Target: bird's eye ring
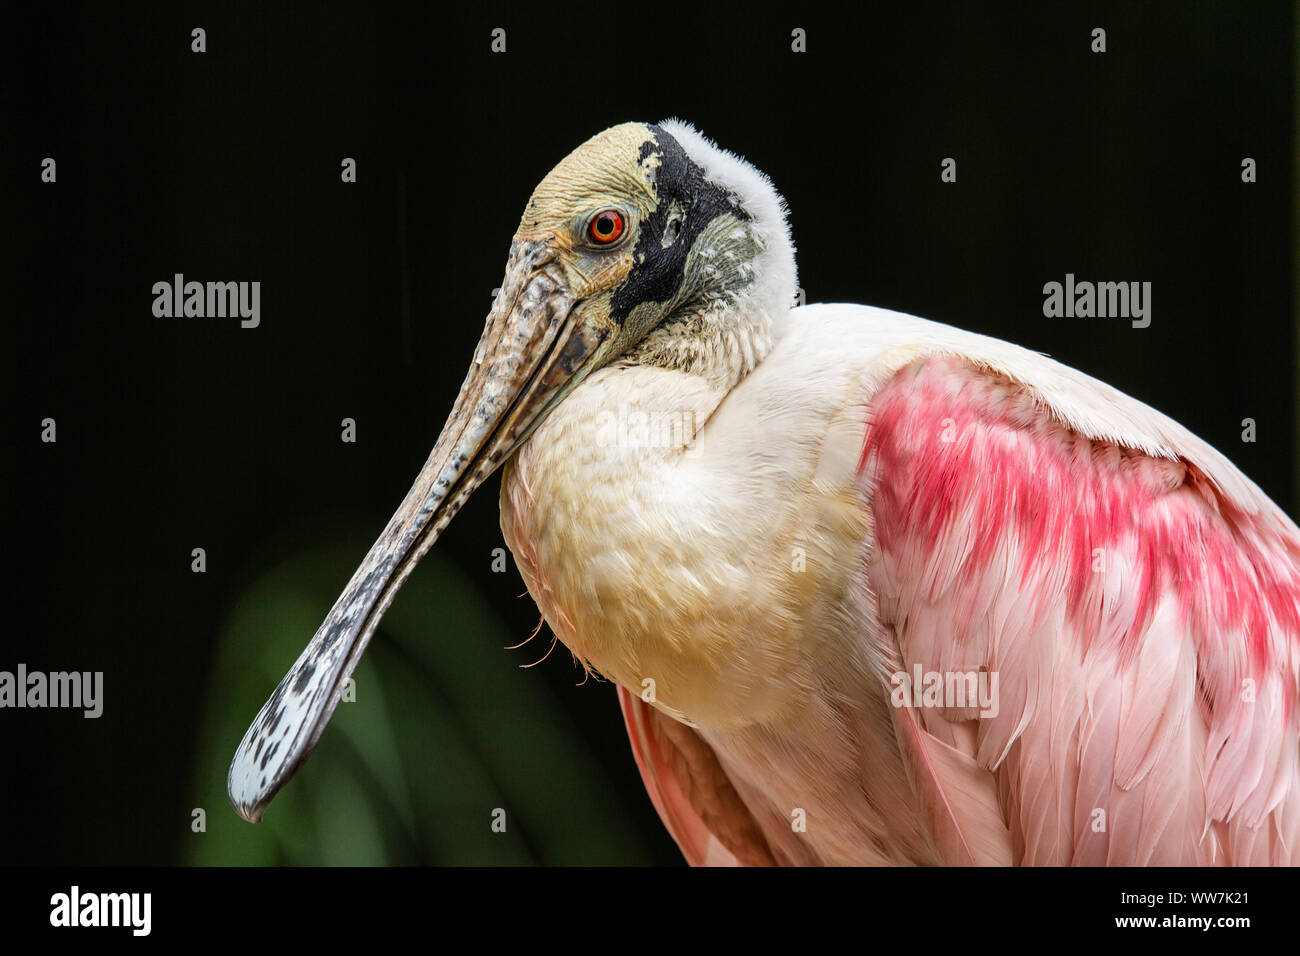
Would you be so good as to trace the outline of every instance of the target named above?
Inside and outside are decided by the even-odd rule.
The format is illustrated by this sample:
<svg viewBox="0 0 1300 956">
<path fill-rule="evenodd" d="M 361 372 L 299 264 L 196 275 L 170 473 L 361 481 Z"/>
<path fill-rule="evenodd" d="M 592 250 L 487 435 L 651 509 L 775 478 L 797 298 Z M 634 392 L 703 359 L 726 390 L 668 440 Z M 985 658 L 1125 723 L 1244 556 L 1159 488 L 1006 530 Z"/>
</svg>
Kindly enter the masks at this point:
<svg viewBox="0 0 1300 956">
<path fill-rule="evenodd" d="M 624 216 L 618 210 L 610 208 L 601 210 L 593 215 L 588 222 L 587 233 L 591 241 L 597 245 L 604 246 L 612 245 L 622 237 L 626 227 Z"/>
</svg>

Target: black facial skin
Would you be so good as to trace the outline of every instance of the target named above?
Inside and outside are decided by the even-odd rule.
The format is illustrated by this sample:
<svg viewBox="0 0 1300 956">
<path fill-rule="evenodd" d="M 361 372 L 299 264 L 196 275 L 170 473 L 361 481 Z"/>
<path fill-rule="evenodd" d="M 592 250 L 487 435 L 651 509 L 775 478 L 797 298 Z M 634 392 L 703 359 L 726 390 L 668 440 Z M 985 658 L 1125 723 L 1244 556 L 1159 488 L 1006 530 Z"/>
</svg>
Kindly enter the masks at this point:
<svg viewBox="0 0 1300 956">
<path fill-rule="evenodd" d="M 698 237 L 714 219 L 727 212 L 743 221 L 753 218 L 741 208 L 735 195 L 707 180 L 701 167 L 692 161 L 675 138 L 655 124 L 649 127 L 653 136 L 642 145 L 639 158 L 643 162 L 650 155 L 659 154 L 660 164 L 655 172 L 658 201 L 655 211 L 642 223 L 633 255 L 633 267 L 624 283 L 611 298 L 611 318 L 620 325 L 638 304 L 645 302 L 665 303 L 680 289 L 689 251 Z M 677 238 L 664 248 L 664 233 L 674 201 L 684 214 Z"/>
</svg>

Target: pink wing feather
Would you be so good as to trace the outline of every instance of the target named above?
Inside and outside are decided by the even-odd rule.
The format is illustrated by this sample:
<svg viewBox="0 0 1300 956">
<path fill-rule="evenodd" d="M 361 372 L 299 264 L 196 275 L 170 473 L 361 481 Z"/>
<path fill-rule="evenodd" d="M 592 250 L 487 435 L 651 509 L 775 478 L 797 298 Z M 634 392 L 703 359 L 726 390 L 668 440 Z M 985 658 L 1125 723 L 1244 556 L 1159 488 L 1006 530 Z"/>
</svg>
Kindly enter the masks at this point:
<svg viewBox="0 0 1300 956">
<path fill-rule="evenodd" d="M 881 649 L 908 671 L 998 674 L 997 714 L 983 717 L 926 706 L 913 711 L 931 748 L 950 747 L 993 775 L 1014 862 L 1025 864 L 1271 864 L 1300 862 L 1300 746 L 1296 707 L 1300 653 L 1300 532 L 1275 509 L 1251 509 L 1232 499 L 1209 474 L 1189 461 L 1158 458 L 1073 432 L 1030 388 L 956 358 L 931 356 L 896 373 L 873 397 L 860 469 L 871 504 L 875 540 L 868 574 L 890 647 Z M 954 781 L 921 745 L 910 749 L 916 779 L 934 783 L 942 800 L 955 804 Z"/>
<path fill-rule="evenodd" d="M 996 713 L 978 717 L 969 709 L 910 705 L 896 710 L 895 732 L 940 858 L 952 863 L 1118 865 L 1300 863 L 1300 611 L 1300 530 L 1234 470 L 1200 446 L 1181 457 L 1160 457 L 1109 439 L 1084 435 L 1036 389 L 979 363 L 940 354 L 918 360 L 894 374 L 871 397 L 859 470 L 873 528 L 867 579 L 880 615 L 879 654 L 909 672 L 997 674 Z M 619 696 L 639 768 L 656 809 L 692 864 L 786 862 L 778 844 L 766 840 L 701 736 L 620 689 Z"/>
<path fill-rule="evenodd" d="M 617 692 L 637 764 L 654 807 L 691 866 L 771 865 L 775 860 L 752 817 L 717 762 L 712 750 L 691 728 L 664 715 L 621 686 Z"/>
</svg>

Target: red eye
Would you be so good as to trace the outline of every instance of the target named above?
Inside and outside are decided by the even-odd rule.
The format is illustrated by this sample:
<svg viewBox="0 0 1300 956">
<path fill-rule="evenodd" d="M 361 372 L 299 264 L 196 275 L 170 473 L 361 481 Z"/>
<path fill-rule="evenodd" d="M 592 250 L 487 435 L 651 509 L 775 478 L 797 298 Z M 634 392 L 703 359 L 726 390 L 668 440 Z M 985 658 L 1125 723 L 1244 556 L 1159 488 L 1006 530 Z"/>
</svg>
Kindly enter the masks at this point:
<svg viewBox="0 0 1300 956">
<path fill-rule="evenodd" d="M 588 235 L 593 242 L 600 245 L 608 245 L 613 243 L 621 237 L 625 228 L 625 222 L 621 213 L 614 209 L 605 209 L 595 214 L 590 221 L 588 227 Z"/>
</svg>

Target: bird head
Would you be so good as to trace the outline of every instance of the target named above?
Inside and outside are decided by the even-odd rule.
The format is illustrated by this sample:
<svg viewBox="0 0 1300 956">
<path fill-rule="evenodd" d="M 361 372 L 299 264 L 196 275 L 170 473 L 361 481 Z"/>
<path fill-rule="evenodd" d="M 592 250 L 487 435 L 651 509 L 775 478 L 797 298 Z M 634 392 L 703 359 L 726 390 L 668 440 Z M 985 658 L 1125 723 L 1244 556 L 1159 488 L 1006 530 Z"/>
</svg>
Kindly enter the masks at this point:
<svg viewBox="0 0 1300 956">
<path fill-rule="evenodd" d="M 793 263 L 781 202 L 760 172 L 722 151 L 684 124 L 670 122 L 658 125 L 627 123 L 599 133 L 564 159 L 538 186 L 524 211 L 512 251 L 554 256 L 554 273 L 574 303 L 571 325 L 590 348 L 580 371 L 592 371 L 629 352 L 666 320 L 728 309 L 746 295 L 763 300 L 787 270 L 792 293 Z M 789 294 L 781 301 L 761 305 L 788 306 Z"/>
<path fill-rule="evenodd" d="M 228 775 L 228 792 L 237 812 L 253 822 L 314 747 L 341 698 L 343 688 L 395 593 L 471 493 L 517 449 L 564 397 L 594 372 L 615 362 L 653 361 L 663 350 L 654 343 L 686 320 L 702 320 L 742 311 L 778 325 L 788 311 L 795 287 L 794 260 L 782 200 L 762 173 L 711 143 L 684 123 L 670 121 L 656 125 L 628 123 L 601 132 L 566 157 L 534 190 L 512 242 L 506 272 L 466 378 L 442 432 L 416 481 L 315 635 L 245 734 Z"/>
</svg>

